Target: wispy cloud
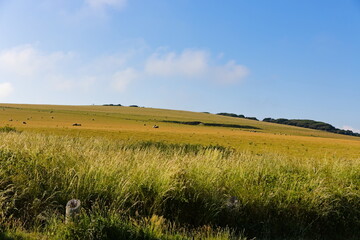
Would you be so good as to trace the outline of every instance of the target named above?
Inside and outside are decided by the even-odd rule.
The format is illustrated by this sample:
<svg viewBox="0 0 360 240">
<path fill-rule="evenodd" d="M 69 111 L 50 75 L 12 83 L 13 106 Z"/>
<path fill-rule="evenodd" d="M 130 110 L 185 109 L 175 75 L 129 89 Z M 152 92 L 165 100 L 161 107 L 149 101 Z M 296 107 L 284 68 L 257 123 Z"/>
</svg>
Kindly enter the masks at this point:
<svg viewBox="0 0 360 240">
<path fill-rule="evenodd" d="M 125 7 L 127 3 L 127 0 L 85 0 L 86 4 L 90 6 L 91 8 L 96 9 L 102 9 L 106 7 L 111 7 L 119 9 L 121 9 Z"/>
<path fill-rule="evenodd" d="M 0 69 L 2 73 L 6 73 L 24 77 L 29 77 L 34 76 L 42 72 L 46 71 L 50 71 L 56 67 L 58 63 L 64 60 L 72 57 L 72 53 L 57 52 L 49 53 L 51 54 L 41 52 L 31 45 L 22 45 L 0 51 Z"/>
<path fill-rule="evenodd" d="M 124 92 L 130 83 L 137 79 L 139 75 L 135 69 L 131 68 L 127 68 L 127 69 L 120 71 L 116 72 L 112 77 L 112 84 L 115 90 L 119 91 L 120 92 Z"/>
<path fill-rule="evenodd" d="M 238 82 L 242 80 L 249 75 L 250 72 L 248 68 L 245 66 L 237 64 L 236 63 L 235 61 L 230 61 L 224 65 L 216 66 L 214 68 L 211 75 L 212 75 L 215 81 L 226 84 L 230 84 Z"/>
<path fill-rule="evenodd" d="M 148 59 L 145 66 L 145 71 L 149 74 L 157 75 L 162 76 L 172 76 L 177 75 L 184 76 L 193 77 L 201 75 L 205 73 L 208 67 L 208 53 L 204 51 L 190 50 L 184 50 L 181 54 L 177 54 L 174 52 L 170 52 L 162 54 L 158 53 L 152 54 Z"/>
<path fill-rule="evenodd" d="M 182 77 L 189 78 L 206 79 L 225 84 L 229 84 L 242 81 L 250 73 L 247 67 L 238 64 L 234 61 L 230 61 L 225 64 L 220 64 L 216 63 L 216 59 L 211 59 L 211 55 L 209 52 L 201 50 L 194 50 L 188 49 L 179 54 L 173 52 L 159 53 L 157 52 L 151 55 L 147 60 L 145 64 L 145 74 L 167 77 Z"/>
<path fill-rule="evenodd" d="M 48 77 L 47 79 L 51 85 L 52 89 L 57 91 L 66 92 L 74 90 L 78 90 L 87 91 L 91 89 L 91 88 L 99 79 L 94 74 L 93 76 L 89 75 L 67 76 L 70 74 L 65 75 L 60 73 Z"/>
<path fill-rule="evenodd" d="M 11 83 L 7 82 L 3 82 L 5 83 L 0 83 L 0 99 L 4 99 L 10 95 L 13 91 L 13 87 Z"/>
<path fill-rule="evenodd" d="M 83 0 L 79 2 L 81 3 L 75 5 L 75 8 L 68 7 L 73 4 L 59 4 L 61 9 L 58 14 L 61 18 L 63 22 L 72 26 L 89 26 L 93 27 L 99 24 L 109 24 L 108 20 L 113 16 L 112 11 L 116 11 L 118 12 L 126 8 L 128 4 L 128 0 Z M 68 2 L 66 1 L 58 1 L 61 2 Z"/>
<path fill-rule="evenodd" d="M 112 56 L 102 57 L 92 60 L 83 60 L 74 53 L 58 51 L 56 52 L 44 52 L 32 45 L 28 44 L 7 49 L 0 50 L 0 79 L 7 79 L 8 83 L 2 86 L 1 96 L 8 95 L 14 84 L 19 86 L 30 85 L 38 86 L 39 85 L 50 90 L 60 91 L 79 90 L 88 90 L 98 80 L 103 80 L 120 69 L 125 60 L 120 56 Z M 107 68 L 97 68 L 93 65 L 107 66 Z"/>
<path fill-rule="evenodd" d="M 228 61 L 224 63 L 218 63 L 224 59 L 212 58 L 210 52 L 201 50 L 186 49 L 179 53 L 172 51 L 159 52 L 147 49 L 140 53 L 130 50 L 122 54 L 104 55 L 86 60 L 76 53 L 60 51 L 50 52 L 44 51 L 33 45 L 28 44 L 0 50 L 0 78 L 3 82 L 0 86 L 0 98 L 9 97 L 15 87 L 17 95 L 36 88 L 39 91 L 61 93 L 96 92 L 100 88 L 104 91 L 109 88 L 121 93 L 126 92 L 132 84 L 138 81 L 151 81 L 158 78 L 172 79 L 173 81 L 194 80 L 209 82 L 216 82 L 224 84 L 232 84 L 240 82 L 249 74 L 249 70 L 244 66 L 232 61 Z"/>
</svg>

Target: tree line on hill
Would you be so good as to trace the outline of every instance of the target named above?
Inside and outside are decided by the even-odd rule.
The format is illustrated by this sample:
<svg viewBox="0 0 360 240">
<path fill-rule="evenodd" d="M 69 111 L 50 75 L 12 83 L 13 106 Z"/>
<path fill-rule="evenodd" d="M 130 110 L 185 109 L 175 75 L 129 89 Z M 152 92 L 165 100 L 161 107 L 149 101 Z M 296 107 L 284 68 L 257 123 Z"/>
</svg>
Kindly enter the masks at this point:
<svg viewBox="0 0 360 240">
<path fill-rule="evenodd" d="M 120 104 L 103 104 L 103 106 L 123 106 Z M 129 107 L 140 107 L 137 105 L 129 105 Z"/>
<path fill-rule="evenodd" d="M 269 118 L 264 118 L 263 121 L 266 122 L 288 125 L 306 128 L 325 131 L 340 134 L 360 137 L 360 133 L 357 133 L 350 130 L 345 130 L 336 128 L 330 124 L 318 121 L 311 120 L 293 119 L 289 119 L 281 118 L 277 119 Z M 254 117 L 247 117 L 241 114 L 240 115 L 233 113 L 227 113 L 223 112 L 221 113 L 217 113 L 217 115 L 221 115 L 231 117 L 249 119 L 258 121 L 258 119 Z"/>
<path fill-rule="evenodd" d="M 120 104 L 103 104 L 103 106 L 123 106 Z"/>
<path fill-rule="evenodd" d="M 293 119 L 288 119 L 282 118 L 276 119 L 270 118 L 266 118 L 262 120 L 265 122 L 268 122 L 282 124 L 301 127 L 319 130 L 335 133 L 346 135 L 355 136 L 360 137 L 360 133 L 354 133 L 353 131 L 349 130 L 345 130 L 336 128 L 330 124 L 318 121 L 311 120 Z"/>
<path fill-rule="evenodd" d="M 176 121 L 164 120 L 161 122 L 173 123 L 189 125 L 201 125 L 205 126 L 222 127 L 236 128 L 253 129 L 260 129 L 260 128 L 252 126 L 244 125 L 232 124 L 214 123 L 208 123 L 197 121 Z"/>
<path fill-rule="evenodd" d="M 247 117 L 241 114 L 242 115 L 238 115 L 233 113 L 227 113 L 223 112 L 221 113 L 217 113 L 217 115 L 220 115 L 232 117 L 241 118 L 253 120 L 260 121 L 255 117 Z"/>
</svg>

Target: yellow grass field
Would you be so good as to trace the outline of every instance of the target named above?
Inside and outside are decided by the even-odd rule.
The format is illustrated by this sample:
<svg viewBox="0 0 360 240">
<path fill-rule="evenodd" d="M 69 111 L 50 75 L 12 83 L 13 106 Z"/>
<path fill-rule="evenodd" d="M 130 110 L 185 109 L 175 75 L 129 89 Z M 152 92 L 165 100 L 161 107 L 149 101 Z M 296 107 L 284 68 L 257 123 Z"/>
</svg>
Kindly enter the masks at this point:
<svg viewBox="0 0 360 240">
<path fill-rule="evenodd" d="M 44 105 L 0 104 L 0 126 L 8 125 L 23 131 L 62 135 L 89 137 L 95 136 L 132 142 L 145 141 L 152 141 L 174 143 L 183 143 L 209 145 L 218 145 L 257 154 L 271 153 L 297 157 L 314 158 L 333 158 L 356 159 L 360 158 L 360 138 L 307 129 L 258 121 L 221 116 L 213 114 L 137 107 L 101 106 L 72 106 Z M 206 126 L 198 125 L 194 126 L 167 122 L 162 121 L 199 121 L 207 123 L 236 124 L 257 127 L 256 130 L 248 129 Z M 80 123 L 82 126 L 72 126 L 73 123 Z M 152 128 L 154 124 L 159 125 L 158 129 Z"/>
<path fill-rule="evenodd" d="M 258 239 L 360 239 L 360 138 L 314 130 L 245 119 L 235 118 L 206 113 L 135 107 L 103 106 L 63 106 L 41 105 L 0 104 L 0 239 L 50 240 L 101 239 L 176 240 L 185 239 L 241 240 Z M 81 199 L 82 209 L 75 224 L 64 223 L 64 206 L 72 198 Z M 73 126 L 75 122 L 82 126 Z"/>
</svg>

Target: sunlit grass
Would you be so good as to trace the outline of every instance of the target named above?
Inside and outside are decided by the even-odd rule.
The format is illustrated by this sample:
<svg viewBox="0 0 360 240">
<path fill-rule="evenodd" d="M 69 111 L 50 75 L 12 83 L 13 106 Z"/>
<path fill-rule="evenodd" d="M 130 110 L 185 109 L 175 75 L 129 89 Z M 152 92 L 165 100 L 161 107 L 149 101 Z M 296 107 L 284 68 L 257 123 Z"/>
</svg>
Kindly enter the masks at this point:
<svg viewBox="0 0 360 240">
<path fill-rule="evenodd" d="M 246 151 L 229 150 L 222 147 L 204 147 L 200 145 L 172 144 L 149 142 L 130 143 L 97 137 L 90 138 L 42 135 L 37 133 L 0 133 L 0 226 L 10 234 L 18 229 L 24 232 L 36 233 L 51 239 L 61 235 L 74 239 L 91 229 L 88 239 L 100 239 L 93 236 L 101 236 L 106 239 L 106 234 L 126 232 L 132 232 L 134 239 L 188 239 L 197 234 L 208 239 L 231 239 L 237 236 L 260 237 L 308 237 L 319 238 L 325 236 L 332 238 L 339 236 L 358 237 L 360 226 L 360 163 L 359 159 L 298 157 L 272 153 L 259 155 Z M 79 225 L 63 225 L 64 205 L 72 198 L 81 199 L 83 207 Z"/>
<path fill-rule="evenodd" d="M 360 138 L 302 128 L 245 119 L 233 118 L 211 114 L 148 108 L 115 107 L 95 106 L 66 106 L 44 105 L 0 104 L 0 123 L 14 127 L 21 131 L 49 134 L 62 136 L 87 137 L 99 136 L 116 141 L 120 140 L 132 143 L 147 141 L 157 142 L 161 141 L 176 144 L 187 144 L 216 145 L 256 154 L 265 154 L 272 153 L 292 157 L 323 158 L 347 158 L 356 159 L 360 157 Z M 171 123 L 162 121 L 199 121 L 207 123 L 230 124 L 249 126 L 260 128 L 255 130 L 205 126 L 194 126 Z M 81 123 L 83 126 L 72 126 L 74 123 Z M 155 124 L 160 125 L 158 129 L 151 128 Z"/>
</svg>

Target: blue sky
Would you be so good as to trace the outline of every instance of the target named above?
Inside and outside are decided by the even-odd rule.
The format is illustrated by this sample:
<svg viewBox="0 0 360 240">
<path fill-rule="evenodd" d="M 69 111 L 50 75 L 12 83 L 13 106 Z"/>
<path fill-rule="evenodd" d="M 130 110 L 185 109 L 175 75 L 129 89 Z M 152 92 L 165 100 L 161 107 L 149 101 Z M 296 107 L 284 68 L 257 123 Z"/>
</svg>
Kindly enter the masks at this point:
<svg viewBox="0 0 360 240">
<path fill-rule="evenodd" d="M 360 92 L 360 0 L 303 0 L 299 1 L 277 0 L 195 0 L 39 0 L 35 1 L 21 0 L 0 0 L 0 102 L 50 104 L 91 104 L 120 103 L 124 105 L 136 104 L 142 106 L 196 111 L 229 112 L 258 117 L 313 119 L 328 122 L 335 126 L 360 132 Z"/>
</svg>

